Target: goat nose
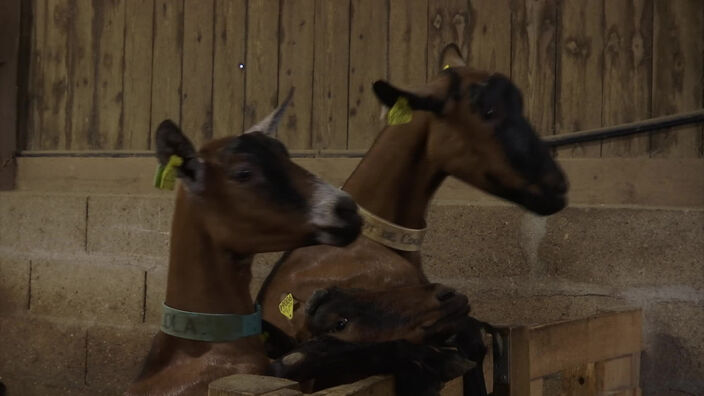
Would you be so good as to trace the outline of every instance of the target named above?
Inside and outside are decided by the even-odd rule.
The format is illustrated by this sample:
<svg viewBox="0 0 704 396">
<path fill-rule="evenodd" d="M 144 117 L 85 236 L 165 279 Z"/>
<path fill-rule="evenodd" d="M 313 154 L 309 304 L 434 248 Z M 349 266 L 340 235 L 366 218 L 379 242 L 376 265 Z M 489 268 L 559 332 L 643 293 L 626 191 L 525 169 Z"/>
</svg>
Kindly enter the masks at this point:
<svg viewBox="0 0 704 396">
<path fill-rule="evenodd" d="M 339 217 L 343 219 L 349 219 L 355 217 L 357 214 L 357 205 L 351 197 L 347 196 L 340 196 L 335 205 L 335 214 Z"/>
<path fill-rule="evenodd" d="M 443 287 L 441 288 L 436 293 L 436 298 L 441 302 L 447 301 L 448 300 L 455 296 L 456 294 L 455 290 L 453 289 Z"/>
</svg>

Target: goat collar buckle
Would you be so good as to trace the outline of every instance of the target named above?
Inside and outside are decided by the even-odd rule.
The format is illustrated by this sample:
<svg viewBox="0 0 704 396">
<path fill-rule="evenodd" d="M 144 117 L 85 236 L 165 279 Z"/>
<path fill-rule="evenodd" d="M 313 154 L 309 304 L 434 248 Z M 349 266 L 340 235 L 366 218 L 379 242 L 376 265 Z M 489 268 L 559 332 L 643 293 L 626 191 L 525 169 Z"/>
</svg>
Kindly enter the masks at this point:
<svg viewBox="0 0 704 396">
<path fill-rule="evenodd" d="M 393 223 L 379 217 L 369 212 L 358 205 L 359 213 L 364 220 L 362 231 L 363 235 L 372 240 L 393 249 L 404 251 L 419 251 L 421 247 L 427 228 L 417 229 L 406 228 Z"/>
<path fill-rule="evenodd" d="M 161 331 L 172 336 L 185 339 L 208 342 L 229 342 L 249 336 L 261 334 L 261 307 L 257 304 L 255 312 L 251 314 L 216 314 L 185 311 L 173 308 L 163 303 Z"/>
</svg>

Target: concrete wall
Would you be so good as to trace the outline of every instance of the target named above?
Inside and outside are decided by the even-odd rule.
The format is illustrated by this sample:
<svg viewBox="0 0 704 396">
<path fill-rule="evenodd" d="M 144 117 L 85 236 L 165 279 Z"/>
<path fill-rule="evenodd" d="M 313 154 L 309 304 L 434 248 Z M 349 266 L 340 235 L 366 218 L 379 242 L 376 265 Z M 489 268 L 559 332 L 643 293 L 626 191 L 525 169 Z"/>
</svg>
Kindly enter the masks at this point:
<svg viewBox="0 0 704 396">
<path fill-rule="evenodd" d="M 428 236 L 423 251 L 427 270 L 432 280 L 453 286 L 470 296 L 475 316 L 496 323 L 536 323 L 588 315 L 601 311 L 636 306 L 644 308 L 646 347 L 642 362 L 642 381 L 645 395 L 700 394 L 704 386 L 704 209 L 621 207 L 571 207 L 550 218 L 539 218 L 512 207 L 498 204 L 486 205 L 435 204 L 430 211 Z M 169 226 L 173 205 L 171 195 L 66 194 L 31 192 L 0 193 L 0 357 L 0 376 L 9 389 L 8 395 L 79 394 L 119 394 L 138 370 L 158 325 L 159 307 L 164 295 Z M 254 267 L 256 290 L 278 255 L 262 255 Z"/>
</svg>

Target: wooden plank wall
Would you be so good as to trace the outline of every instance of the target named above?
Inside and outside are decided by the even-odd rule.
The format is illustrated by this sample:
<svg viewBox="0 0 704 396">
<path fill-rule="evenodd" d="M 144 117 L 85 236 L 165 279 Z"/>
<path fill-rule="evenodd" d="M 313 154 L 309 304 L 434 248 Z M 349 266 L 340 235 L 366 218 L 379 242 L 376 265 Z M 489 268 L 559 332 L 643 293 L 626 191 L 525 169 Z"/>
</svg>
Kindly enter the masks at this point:
<svg viewBox="0 0 704 396">
<path fill-rule="evenodd" d="M 239 132 L 267 114 L 293 87 L 294 101 L 279 133 L 291 149 L 356 150 L 368 148 L 383 124 L 379 119 L 379 106 L 370 89 L 373 80 L 387 78 L 399 85 L 420 84 L 438 73 L 438 54 L 446 43 L 457 42 L 472 66 L 509 75 L 524 92 L 527 114 L 540 134 L 564 133 L 697 109 L 704 105 L 704 1 L 698 0 L 269 0 L 31 0 L 32 25 L 28 120 L 22 141 L 26 150 L 151 150 L 154 129 L 162 119 L 172 118 L 197 142 Z M 702 126 L 667 133 L 586 144 L 560 149 L 559 157 L 703 157 L 704 147 Z"/>
</svg>

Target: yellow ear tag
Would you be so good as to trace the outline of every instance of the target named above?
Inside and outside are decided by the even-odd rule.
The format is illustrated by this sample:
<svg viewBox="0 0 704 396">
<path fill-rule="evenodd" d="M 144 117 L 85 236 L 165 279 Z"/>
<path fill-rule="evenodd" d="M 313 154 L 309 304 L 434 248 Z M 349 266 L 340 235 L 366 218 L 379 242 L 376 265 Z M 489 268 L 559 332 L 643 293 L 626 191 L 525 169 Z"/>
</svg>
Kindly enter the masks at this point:
<svg viewBox="0 0 704 396">
<path fill-rule="evenodd" d="M 282 315 L 283 315 L 290 320 L 293 318 L 294 299 L 291 293 L 288 293 L 282 300 L 279 305 L 279 309 Z"/>
<path fill-rule="evenodd" d="M 449 64 L 445 64 L 442 68 L 442 70 L 445 70 L 450 68 L 452 66 Z"/>
<path fill-rule="evenodd" d="M 154 186 L 160 189 L 164 189 L 173 190 L 175 185 L 176 175 L 177 168 L 181 166 L 183 162 L 183 160 L 180 156 L 176 155 L 171 155 L 166 165 L 158 165 L 157 168 L 154 180 Z"/>
<path fill-rule="evenodd" d="M 397 100 L 392 108 L 388 111 L 387 116 L 387 121 L 388 125 L 396 125 L 408 123 L 412 120 L 412 109 L 411 109 L 407 98 L 401 95 Z"/>
</svg>

